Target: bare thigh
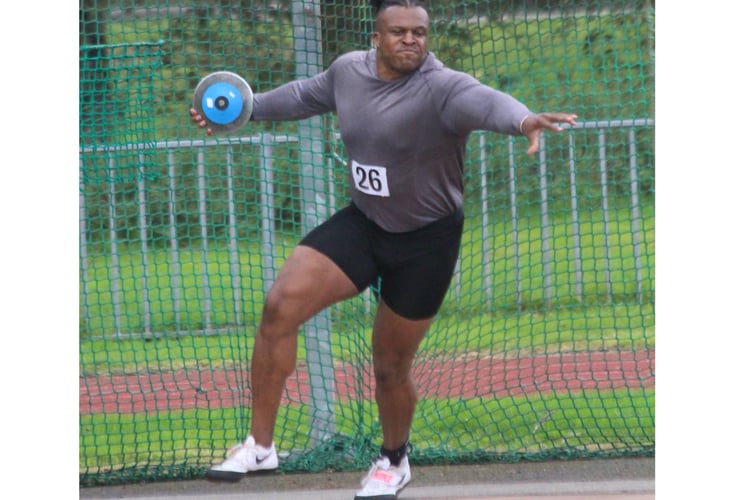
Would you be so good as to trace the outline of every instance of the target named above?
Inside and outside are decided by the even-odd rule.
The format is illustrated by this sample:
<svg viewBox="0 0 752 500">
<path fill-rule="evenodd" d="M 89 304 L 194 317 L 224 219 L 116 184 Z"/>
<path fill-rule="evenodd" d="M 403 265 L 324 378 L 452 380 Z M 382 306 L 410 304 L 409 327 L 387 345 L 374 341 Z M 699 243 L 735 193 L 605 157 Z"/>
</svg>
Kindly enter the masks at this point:
<svg viewBox="0 0 752 500">
<path fill-rule="evenodd" d="M 403 380 L 409 377 L 415 355 L 432 322 L 433 317 L 424 319 L 414 320 L 406 318 L 395 312 L 382 300 L 379 305 L 373 327 L 373 352 L 374 372 L 377 380 L 386 382 Z"/>
<path fill-rule="evenodd" d="M 262 323 L 262 327 L 274 326 L 274 330 L 297 329 L 303 323 L 320 311 L 335 303 L 357 295 L 358 291 L 354 284 L 335 263 L 317 250 L 304 246 L 296 246 L 281 268 L 266 298 Z"/>
</svg>

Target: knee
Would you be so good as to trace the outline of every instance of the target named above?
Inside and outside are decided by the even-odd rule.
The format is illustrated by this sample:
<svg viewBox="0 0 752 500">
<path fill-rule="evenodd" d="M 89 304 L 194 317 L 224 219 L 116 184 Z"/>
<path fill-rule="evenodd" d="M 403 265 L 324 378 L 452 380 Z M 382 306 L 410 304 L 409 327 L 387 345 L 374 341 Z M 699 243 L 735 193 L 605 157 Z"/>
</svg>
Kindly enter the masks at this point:
<svg viewBox="0 0 752 500">
<path fill-rule="evenodd" d="M 262 314 L 262 318 L 260 328 L 262 334 L 282 333 L 291 331 L 296 334 L 299 327 L 307 318 L 302 317 L 301 312 L 301 308 L 297 304 L 301 293 L 293 288 L 287 283 L 275 283 L 269 291 L 265 299 Z"/>
<path fill-rule="evenodd" d="M 274 285 L 266 295 L 263 307 L 263 316 L 266 321 L 274 322 L 288 315 L 285 306 L 290 301 L 285 297 L 289 294 L 281 286 Z"/>
<path fill-rule="evenodd" d="M 383 388 L 387 388 L 399 386 L 403 386 L 412 382 L 409 365 L 407 368 L 402 367 L 397 363 L 392 364 L 380 365 L 374 371 L 374 376 L 377 387 Z"/>
</svg>

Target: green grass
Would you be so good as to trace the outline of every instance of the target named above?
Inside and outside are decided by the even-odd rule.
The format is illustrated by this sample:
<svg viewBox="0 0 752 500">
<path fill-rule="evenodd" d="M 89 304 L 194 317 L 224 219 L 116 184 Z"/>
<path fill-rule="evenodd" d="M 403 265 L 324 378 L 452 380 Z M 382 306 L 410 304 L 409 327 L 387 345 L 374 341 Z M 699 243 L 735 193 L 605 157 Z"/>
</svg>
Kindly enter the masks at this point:
<svg viewBox="0 0 752 500">
<path fill-rule="evenodd" d="M 559 449 L 623 448 L 638 447 L 654 440 L 652 409 L 654 405 L 654 391 L 624 389 L 611 391 L 554 393 L 524 397 L 487 398 L 457 401 L 439 400 L 422 401 L 419 406 L 420 426 L 412 433 L 416 440 L 424 443 L 424 447 L 440 450 L 461 450 L 470 443 L 478 449 L 501 454 L 511 452 L 528 453 Z"/>
<path fill-rule="evenodd" d="M 234 322 L 233 286 L 229 251 L 226 247 L 208 251 L 206 257 L 197 249 L 180 249 L 178 258 L 179 300 L 181 308 L 178 316 L 173 306 L 171 291 L 173 272 L 170 252 L 163 250 L 150 252 L 144 269 L 143 256 L 139 249 L 121 251 L 118 256 L 119 282 L 111 278 L 113 266 L 110 255 L 92 255 L 88 265 L 88 297 L 81 297 L 82 302 L 87 299 L 89 313 L 84 326 L 86 333 L 94 337 L 116 333 L 112 286 L 116 282 L 120 289 L 121 333 L 145 331 L 143 285 L 144 271 L 148 277 L 146 283 L 147 294 L 153 321 L 152 331 L 199 330 L 211 327 L 205 323 L 204 310 L 204 278 L 207 277 L 213 309 L 210 313 L 214 327 L 222 327 Z M 262 254 L 258 248 L 242 248 L 238 258 L 243 274 L 240 284 L 243 294 L 244 311 L 243 322 L 252 323 L 262 301 L 263 285 L 261 267 Z"/>
<path fill-rule="evenodd" d="M 507 221 L 491 226 L 491 289 L 484 287 L 481 231 L 473 220 L 469 220 L 463 242 L 460 271 L 461 292 L 458 296 L 452 284 L 424 349 L 447 351 L 455 346 L 472 345 L 475 349 L 511 352 L 616 348 L 653 345 L 654 337 L 653 275 L 654 257 L 654 222 L 647 206 L 642 224 L 642 301 L 638 300 L 635 265 L 629 220 L 622 211 L 613 212 L 609 234 L 611 301 L 604 281 L 605 241 L 602 222 L 581 220 L 582 233 L 582 298 L 574 295 L 571 225 L 565 218 L 552 223 L 551 303 L 545 301 L 540 228 L 532 218 L 519 238 L 519 269 L 522 300 L 517 302 L 513 249 Z M 180 261 L 181 329 L 200 333 L 203 327 L 202 272 L 207 268 L 213 309 L 210 313 L 214 328 L 227 328 L 224 335 L 173 336 L 145 342 L 143 337 L 142 274 L 141 254 L 135 251 L 119 255 L 123 316 L 121 328 L 136 334 L 133 338 L 115 339 L 110 274 L 111 257 L 105 255 L 93 256 L 90 261 L 88 314 L 82 324 L 80 346 L 82 371 L 89 372 L 167 367 L 176 362 L 206 365 L 229 359 L 246 359 L 263 302 L 263 289 L 260 250 L 252 245 L 240 250 L 242 305 L 241 325 L 234 325 L 234 304 L 228 250 L 213 247 L 205 258 L 194 249 L 180 250 Z M 355 353 L 361 353 L 370 333 L 371 313 L 365 311 L 365 297 L 359 297 L 332 309 L 332 346 L 335 359 L 347 359 Z M 168 252 L 151 252 L 147 266 L 152 332 L 174 332 L 176 324 L 170 289 L 172 279 Z M 277 258 L 278 264 L 291 245 L 283 243 Z M 302 341 L 299 355 L 304 356 Z"/>
<path fill-rule="evenodd" d="M 654 442 L 654 390 L 622 389 L 612 391 L 555 393 L 522 397 L 424 400 L 419 402 L 411 435 L 415 448 L 416 463 L 450 462 L 462 455 L 508 456 L 559 453 L 565 449 L 569 454 L 616 450 L 637 450 Z M 111 414 L 82 415 L 80 419 L 80 471 L 85 472 L 134 467 L 140 464 L 164 462 L 204 466 L 222 458 L 225 449 L 241 438 L 240 432 L 250 415 L 236 409 L 165 411 L 153 415 Z M 368 448 L 380 443 L 380 433 L 375 404 L 350 402 L 336 405 L 337 432 Z M 279 419 L 289 425 L 278 426 L 275 438 L 278 450 L 283 454 L 292 453 L 291 458 L 311 447 L 307 407 L 282 406 Z M 363 466 L 358 462 L 343 462 L 334 456 L 320 456 L 326 467 L 356 468 Z M 282 468 L 294 469 L 300 465 L 292 460 Z M 352 418 L 356 409 L 360 419 Z"/>
</svg>

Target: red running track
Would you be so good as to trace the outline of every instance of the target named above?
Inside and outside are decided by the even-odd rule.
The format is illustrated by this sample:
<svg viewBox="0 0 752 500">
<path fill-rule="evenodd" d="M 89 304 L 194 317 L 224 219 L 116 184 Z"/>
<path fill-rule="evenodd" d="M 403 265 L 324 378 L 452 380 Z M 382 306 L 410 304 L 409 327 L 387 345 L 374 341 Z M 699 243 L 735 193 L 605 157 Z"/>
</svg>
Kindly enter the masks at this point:
<svg viewBox="0 0 752 500">
<path fill-rule="evenodd" d="M 487 357 L 417 360 L 414 373 L 421 397 L 459 398 L 500 397 L 555 391 L 601 390 L 621 388 L 655 387 L 655 350 L 638 351 L 588 352 L 542 355 L 517 359 Z M 131 374 L 115 374 L 80 377 L 79 415 L 97 413 L 135 413 L 198 408 L 217 408 L 250 405 L 250 386 L 247 366 L 227 368 L 185 369 Z M 336 392 L 338 399 L 373 398 L 373 379 L 370 365 L 359 367 L 349 364 L 341 364 L 335 367 Z M 312 386 L 305 365 L 299 365 L 294 375 L 288 378 L 283 404 L 303 404 L 309 402 Z"/>
</svg>

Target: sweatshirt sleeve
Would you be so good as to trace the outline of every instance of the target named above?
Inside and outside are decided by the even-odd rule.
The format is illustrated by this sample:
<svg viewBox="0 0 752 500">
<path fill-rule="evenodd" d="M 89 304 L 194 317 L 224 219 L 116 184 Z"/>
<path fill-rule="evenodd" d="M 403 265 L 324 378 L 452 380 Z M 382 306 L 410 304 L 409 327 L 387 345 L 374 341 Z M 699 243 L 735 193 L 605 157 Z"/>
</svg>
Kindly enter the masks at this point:
<svg viewBox="0 0 752 500">
<path fill-rule="evenodd" d="M 251 120 L 257 121 L 268 120 L 290 121 L 303 119 L 318 115 L 336 111 L 332 80 L 332 72 L 330 68 L 312 77 L 289 82 L 267 92 L 254 94 Z"/>
<path fill-rule="evenodd" d="M 532 113 L 525 105 L 512 96 L 483 84 L 468 75 L 464 75 L 456 80 L 445 100 L 443 112 L 447 125 L 455 132 L 459 134 L 466 134 L 476 130 L 487 130 L 514 136 L 522 135 L 520 127 L 523 120 Z"/>
</svg>

